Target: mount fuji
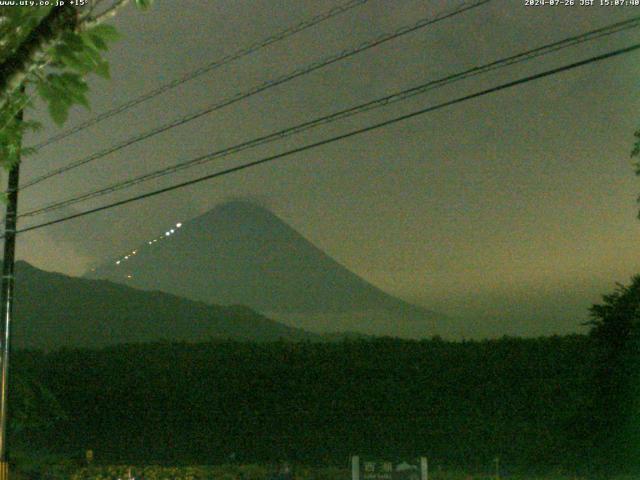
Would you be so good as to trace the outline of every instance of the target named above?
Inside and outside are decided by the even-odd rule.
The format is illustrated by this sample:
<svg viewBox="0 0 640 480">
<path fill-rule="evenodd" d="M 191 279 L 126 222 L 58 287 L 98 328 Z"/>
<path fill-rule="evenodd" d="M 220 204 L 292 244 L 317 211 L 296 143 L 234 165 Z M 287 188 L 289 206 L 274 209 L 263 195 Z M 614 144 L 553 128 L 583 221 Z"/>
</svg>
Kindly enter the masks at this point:
<svg viewBox="0 0 640 480">
<path fill-rule="evenodd" d="M 413 338 L 421 338 L 435 335 L 447 321 L 446 317 L 389 295 L 349 270 L 318 248 L 269 210 L 247 201 L 232 201 L 220 205 L 200 216 L 176 226 L 159 237 L 147 241 L 126 254 L 93 269 L 85 275 L 91 278 L 109 280 L 143 290 L 158 290 L 193 300 L 214 304 L 247 306 L 291 326 L 318 333 L 345 332 Z"/>
</svg>

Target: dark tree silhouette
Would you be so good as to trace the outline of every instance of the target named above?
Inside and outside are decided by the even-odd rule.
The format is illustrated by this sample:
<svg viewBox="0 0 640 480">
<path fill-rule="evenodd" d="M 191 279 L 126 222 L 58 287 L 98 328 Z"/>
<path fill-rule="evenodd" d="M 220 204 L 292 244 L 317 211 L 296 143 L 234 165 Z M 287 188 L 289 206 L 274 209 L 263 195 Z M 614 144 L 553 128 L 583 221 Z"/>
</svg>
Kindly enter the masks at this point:
<svg viewBox="0 0 640 480">
<path fill-rule="evenodd" d="M 616 290 L 611 294 L 603 296 L 603 302 L 591 307 L 591 334 L 596 346 L 596 359 L 594 399 L 594 423 L 599 464 L 606 468 L 630 469 L 639 466 L 640 442 L 640 381 L 640 275 L 633 277 L 630 286 L 618 284 Z"/>
</svg>

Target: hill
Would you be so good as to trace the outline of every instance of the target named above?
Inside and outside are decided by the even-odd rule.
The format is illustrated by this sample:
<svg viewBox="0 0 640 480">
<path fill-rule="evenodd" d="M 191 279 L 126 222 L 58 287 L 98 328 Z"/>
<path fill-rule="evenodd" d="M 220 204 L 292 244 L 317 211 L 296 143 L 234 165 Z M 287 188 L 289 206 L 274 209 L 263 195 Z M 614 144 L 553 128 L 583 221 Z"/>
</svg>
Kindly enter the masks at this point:
<svg viewBox="0 0 640 480">
<path fill-rule="evenodd" d="M 234 201 L 223 204 L 196 218 L 180 224 L 155 239 L 150 239 L 124 255 L 96 268 L 86 275 L 90 278 L 102 278 L 148 290 L 160 290 L 196 300 L 217 304 L 242 304 L 296 327 L 323 333 L 351 331 L 364 334 L 409 337 L 422 337 L 434 335 L 446 321 L 445 317 L 391 296 L 347 269 L 311 243 L 273 213 L 262 207 L 243 201 Z"/>
<path fill-rule="evenodd" d="M 218 338 L 258 341 L 317 339 L 316 335 L 278 323 L 265 317 L 246 307 L 238 306 L 223 307 L 189 300 L 158 291 L 148 292 L 102 280 L 94 280 L 71 277 L 38 269 L 25 262 L 17 262 L 17 270 L 14 338 L 17 348 L 50 349 L 62 347 L 76 347 L 91 348 L 118 344 L 157 341 L 161 340 L 195 342 Z"/>
</svg>

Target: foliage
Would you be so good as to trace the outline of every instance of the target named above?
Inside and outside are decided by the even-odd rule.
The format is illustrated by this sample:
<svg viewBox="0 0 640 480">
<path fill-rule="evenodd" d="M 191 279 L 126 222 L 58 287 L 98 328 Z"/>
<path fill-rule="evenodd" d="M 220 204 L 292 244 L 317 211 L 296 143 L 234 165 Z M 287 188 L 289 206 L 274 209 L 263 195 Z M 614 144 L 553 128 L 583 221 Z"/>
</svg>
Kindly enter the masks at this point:
<svg viewBox="0 0 640 480">
<path fill-rule="evenodd" d="M 27 155 L 33 152 L 21 147 L 22 139 L 25 132 L 30 130 L 35 131 L 39 129 L 41 125 L 37 122 L 20 120 L 14 112 L 19 112 L 22 108 L 30 102 L 27 93 L 20 91 L 12 95 L 7 102 L 4 109 L 0 110 L 0 127 L 0 164 L 4 168 L 8 170 L 17 162 L 21 155 Z"/>
<path fill-rule="evenodd" d="M 46 75 L 38 75 L 34 83 L 41 98 L 47 103 L 51 117 L 58 125 L 62 125 L 67 119 L 69 108 L 76 103 L 89 108 L 89 103 L 86 97 L 88 86 L 84 78 L 88 73 L 93 73 L 109 79 L 109 65 L 102 55 L 108 48 L 106 43 L 117 39 L 117 34 L 115 28 L 109 25 L 99 25 L 80 32 L 64 32 L 57 43 L 50 48 L 48 56 L 51 60 L 51 64 Z"/>
<path fill-rule="evenodd" d="M 134 479 L 155 480 L 268 480 L 271 476 L 270 468 L 263 465 L 242 465 L 238 466 L 230 465 L 208 466 L 171 467 L 151 466 L 141 467 L 130 465 L 120 465 L 88 468 L 84 468 L 63 475 L 63 469 L 57 469 L 61 476 L 50 476 L 54 478 L 77 480 L 126 480 L 130 474 Z M 297 466 L 294 470 L 294 480 L 351 480 L 351 471 L 347 468 L 318 467 L 314 468 Z M 470 474 L 464 471 L 446 470 L 440 469 L 429 473 L 429 478 L 433 480 L 496 480 L 495 474 Z M 554 474 L 550 475 L 510 475 L 503 477 L 512 480 L 586 480 L 586 477 L 578 477 L 574 475 Z M 615 477 L 610 480 L 633 480 L 626 477 Z"/>
<path fill-rule="evenodd" d="M 60 126 L 66 121 L 70 109 L 74 104 L 90 108 L 87 96 L 89 88 L 86 81 L 87 74 L 93 73 L 109 79 L 109 65 L 104 56 L 110 42 L 119 38 L 116 29 L 112 26 L 98 23 L 90 14 L 83 14 L 77 9 L 78 21 L 57 33 L 52 41 L 45 44 L 34 65 L 29 65 L 28 72 L 21 88 L 0 92 L 2 103 L 0 107 L 0 162 L 5 169 L 10 169 L 21 155 L 26 155 L 31 152 L 20 150 L 22 136 L 25 131 L 37 128 L 38 124 L 32 121 L 24 122 L 19 114 L 23 110 L 33 106 L 33 90 L 46 103 L 51 118 Z M 0 10 L 0 57 L 0 71 L 16 63 L 14 57 L 22 55 L 20 47 L 34 35 L 39 24 L 46 21 L 52 9 L 61 7 L 24 7 L 5 7 Z M 148 8 L 152 0 L 136 0 L 135 4 L 140 8 Z"/>
<path fill-rule="evenodd" d="M 627 286 L 618 283 L 616 289 L 612 294 L 604 295 L 602 304 L 594 305 L 591 309 L 591 315 L 592 319 L 589 323 L 592 327 L 591 335 L 596 338 L 616 352 L 627 350 L 637 341 L 637 337 L 640 333 L 640 275 L 632 278 L 631 284 Z"/>
<path fill-rule="evenodd" d="M 231 465 L 202 466 L 168 467 L 154 465 L 141 467 L 125 465 L 117 466 L 91 467 L 81 469 L 75 472 L 70 476 L 70 480 L 119 480 L 130 478 L 129 475 L 134 478 L 148 480 L 264 480 L 268 477 L 269 471 L 267 467 L 256 465 L 245 465 L 241 466 Z"/>
<path fill-rule="evenodd" d="M 575 468 L 589 456 L 569 435 L 577 412 L 586 410 L 591 392 L 589 380 L 593 362 L 593 343 L 583 336 L 524 340 L 508 338 L 482 342 L 408 341 L 385 339 L 336 343 L 267 343 L 215 342 L 199 344 L 153 344 L 121 346 L 98 351 L 68 350 L 38 355 L 31 360 L 38 377 L 53 393 L 70 417 L 51 434 L 32 439 L 32 445 L 54 447 L 61 453 L 94 450 L 97 464 L 116 463 L 182 465 L 220 463 L 234 455 L 238 462 L 276 462 L 284 459 L 312 465 L 344 465 L 351 453 L 404 459 L 427 454 L 435 465 L 491 472 L 493 458 L 499 454 L 506 472 Z"/>
<path fill-rule="evenodd" d="M 0 44 L 0 62 L 5 62 L 10 56 L 16 52 L 18 48 L 26 39 L 30 33 L 43 19 L 49 12 L 52 7 L 0 7 L 0 37 L 3 40 Z"/>
<path fill-rule="evenodd" d="M 595 305 L 591 308 L 592 324 L 591 336 L 596 340 L 597 352 L 597 366 L 594 372 L 594 388 L 593 425 L 599 447 L 598 452 L 601 461 L 616 465 L 620 468 L 630 468 L 640 465 L 640 301 L 640 275 L 633 277 L 629 286 L 619 284 L 614 292 L 604 296 L 601 304 Z"/>
<path fill-rule="evenodd" d="M 11 385 L 10 398 L 9 400 L 12 408 L 11 423 L 11 429 L 16 432 L 22 432 L 26 430 L 32 430 L 36 429 L 40 430 L 49 428 L 61 421 L 67 419 L 67 416 L 54 395 L 45 387 L 40 383 L 28 378 L 25 374 L 14 379 Z"/>
<path fill-rule="evenodd" d="M 640 157 L 640 128 L 634 132 L 634 136 L 636 139 L 631 153 L 631 157 Z M 640 176 L 640 160 L 634 163 L 635 168 L 635 172 L 636 176 Z M 640 204 L 640 196 L 638 196 L 637 200 Z M 640 210 L 637 217 L 640 218 Z"/>
</svg>

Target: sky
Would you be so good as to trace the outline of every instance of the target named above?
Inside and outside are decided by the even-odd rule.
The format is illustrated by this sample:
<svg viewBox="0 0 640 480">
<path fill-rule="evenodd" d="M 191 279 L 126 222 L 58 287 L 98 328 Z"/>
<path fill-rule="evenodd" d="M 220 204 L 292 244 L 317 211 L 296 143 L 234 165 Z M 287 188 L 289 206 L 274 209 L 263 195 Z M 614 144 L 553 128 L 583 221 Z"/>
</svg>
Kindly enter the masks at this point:
<svg viewBox="0 0 640 480">
<path fill-rule="evenodd" d="M 21 235 L 17 256 L 43 269 L 76 275 L 155 236 L 174 223 L 192 218 L 231 198 L 252 199 L 265 205 L 321 249 L 375 286 L 406 300 L 466 321 L 472 336 L 563 334 L 584 331 L 590 305 L 640 271 L 637 249 L 639 229 L 636 199 L 640 189 L 629 154 L 639 119 L 640 53 L 636 52 L 476 99 L 232 175 L 54 226 Z M 497 0 L 369 50 L 22 191 L 20 212 L 250 139 L 405 88 L 640 14 L 640 7 L 526 6 L 524 0 Z M 109 51 L 112 80 L 90 79 L 92 111 L 74 108 L 67 125 L 71 126 L 245 46 L 333 7 L 338 0 L 157 0 L 148 12 L 127 8 L 113 22 L 123 36 Z M 125 139 L 338 52 L 461 4 L 453 1 L 369 0 L 366 4 L 208 74 L 53 145 L 24 160 L 21 173 L 23 182 Z M 21 220 L 21 228 L 283 151 L 524 76 L 639 42 L 640 32 L 632 30 L 476 78 L 466 80 L 395 105 L 346 120 L 41 217 Z M 46 127 L 26 140 L 29 145 L 57 133 L 41 106 L 29 113 Z"/>
</svg>

